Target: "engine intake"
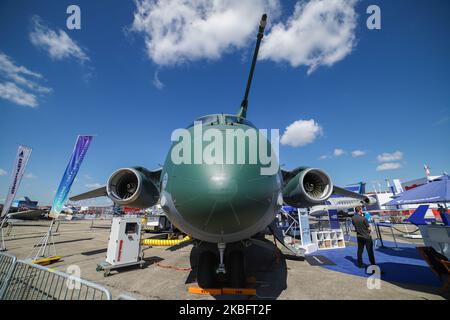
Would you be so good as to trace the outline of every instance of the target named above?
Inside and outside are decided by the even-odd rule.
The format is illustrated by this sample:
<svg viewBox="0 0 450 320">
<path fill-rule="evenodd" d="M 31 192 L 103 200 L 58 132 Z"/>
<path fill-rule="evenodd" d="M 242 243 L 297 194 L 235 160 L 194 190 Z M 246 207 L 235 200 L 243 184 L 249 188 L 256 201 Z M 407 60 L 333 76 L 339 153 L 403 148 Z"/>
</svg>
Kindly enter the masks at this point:
<svg viewBox="0 0 450 320">
<path fill-rule="evenodd" d="M 307 168 L 298 173 L 295 177 L 291 179 L 283 189 L 283 200 L 289 205 L 295 207 L 308 207 L 322 203 L 330 197 L 333 191 L 333 185 L 330 177 L 322 170 L 314 168 Z"/>
<path fill-rule="evenodd" d="M 365 205 L 371 206 L 372 205 L 373 205 L 377 203 L 377 199 L 373 197 L 369 196 L 367 196 L 364 200 Z"/>
<path fill-rule="evenodd" d="M 137 208 L 147 208 L 156 204 L 159 198 L 159 191 L 155 182 L 148 178 L 143 170 L 144 169 L 132 168 L 123 168 L 114 172 L 110 177 L 107 183 L 107 194 L 110 199 L 117 204 Z"/>
</svg>

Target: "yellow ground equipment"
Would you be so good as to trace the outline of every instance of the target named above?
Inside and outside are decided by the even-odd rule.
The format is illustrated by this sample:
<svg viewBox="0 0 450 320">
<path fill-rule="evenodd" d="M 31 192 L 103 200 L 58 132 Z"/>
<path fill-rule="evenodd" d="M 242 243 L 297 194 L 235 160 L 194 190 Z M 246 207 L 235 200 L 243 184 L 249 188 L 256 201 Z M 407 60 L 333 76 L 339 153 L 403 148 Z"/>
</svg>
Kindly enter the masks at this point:
<svg viewBox="0 0 450 320">
<path fill-rule="evenodd" d="M 182 239 L 171 240 L 165 239 L 146 239 L 142 240 L 141 244 L 143 245 L 156 246 L 173 246 L 181 243 L 187 241 L 191 240 L 191 237 L 187 235 Z"/>
<path fill-rule="evenodd" d="M 33 260 L 32 259 L 32 263 L 37 264 L 44 266 L 49 265 L 53 263 L 58 262 L 61 258 L 61 256 L 53 256 L 49 257 L 41 258 Z"/>
</svg>

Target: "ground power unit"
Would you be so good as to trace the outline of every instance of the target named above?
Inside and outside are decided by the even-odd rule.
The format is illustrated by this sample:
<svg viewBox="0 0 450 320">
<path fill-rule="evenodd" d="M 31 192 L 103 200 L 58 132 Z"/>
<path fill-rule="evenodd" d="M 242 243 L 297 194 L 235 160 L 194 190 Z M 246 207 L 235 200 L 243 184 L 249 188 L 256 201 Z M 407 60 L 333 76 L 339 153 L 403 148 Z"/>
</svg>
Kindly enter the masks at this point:
<svg viewBox="0 0 450 320">
<path fill-rule="evenodd" d="M 133 265 L 139 265 L 143 267 L 145 262 L 142 258 L 140 242 L 141 242 L 141 226 L 139 218 L 122 217 L 113 218 L 111 228 L 108 246 L 106 260 L 98 265 L 97 271 L 105 270 L 105 276 L 109 275 L 110 270 Z"/>
</svg>

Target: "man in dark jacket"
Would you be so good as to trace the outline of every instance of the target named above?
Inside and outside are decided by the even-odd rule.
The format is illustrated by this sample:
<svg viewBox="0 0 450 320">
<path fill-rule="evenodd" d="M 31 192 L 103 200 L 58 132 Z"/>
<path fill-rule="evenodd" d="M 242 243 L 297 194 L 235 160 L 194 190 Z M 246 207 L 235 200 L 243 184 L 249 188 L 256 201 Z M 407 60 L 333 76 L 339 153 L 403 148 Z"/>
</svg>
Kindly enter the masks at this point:
<svg viewBox="0 0 450 320">
<path fill-rule="evenodd" d="M 357 259 L 358 267 L 364 267 L 362 257 L 364 248 L 365 246 L 369 257 L 370 265 L 376 265 L 373 248 L 373 243 L 371 235 L 371 229 L 369 224 L 367 220 L 365 219 L 363 211 L 361 207 L 357 207 L 355 215 L 352 218 L 352 223 L 356 231 L 357 235 L 357 245 L 358 243 Z"/>
</svg>

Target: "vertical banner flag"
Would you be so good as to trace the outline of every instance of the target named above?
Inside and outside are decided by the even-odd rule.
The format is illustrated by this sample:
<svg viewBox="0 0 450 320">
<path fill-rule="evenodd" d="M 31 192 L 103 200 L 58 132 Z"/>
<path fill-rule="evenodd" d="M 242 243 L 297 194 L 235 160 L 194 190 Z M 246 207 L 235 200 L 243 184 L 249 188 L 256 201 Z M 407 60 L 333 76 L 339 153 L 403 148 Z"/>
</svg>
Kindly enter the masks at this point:
<svg viewBox="0 0 450 320">
<path fill-rule="evenodd" d="M 18 149 L 13 169 L 11 178 L 11 182 L 5 202 L 1 214 L 1 218 L 8 213 L 12 203 L 14 199 L 18 189 L 28 161 L 32 150 L 32 148 L 20 145 Z"/>
<path fill-rule="evenodd" d="M 79 135 L 76 144 L 69 162 L 60 183 L 55 196 L 49 216 L 54 217 L 61 213 L 65 202 L 68 196 L 70 189 L 75 178 L 93 137 L 94 136 L 83 136 Z"/>
</svg>

